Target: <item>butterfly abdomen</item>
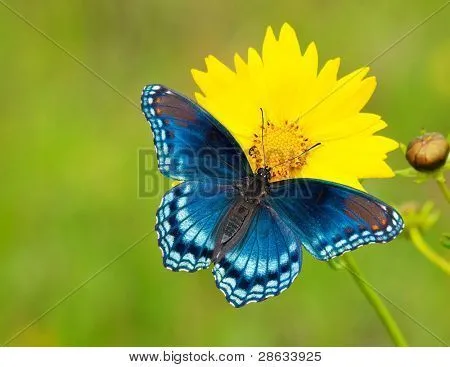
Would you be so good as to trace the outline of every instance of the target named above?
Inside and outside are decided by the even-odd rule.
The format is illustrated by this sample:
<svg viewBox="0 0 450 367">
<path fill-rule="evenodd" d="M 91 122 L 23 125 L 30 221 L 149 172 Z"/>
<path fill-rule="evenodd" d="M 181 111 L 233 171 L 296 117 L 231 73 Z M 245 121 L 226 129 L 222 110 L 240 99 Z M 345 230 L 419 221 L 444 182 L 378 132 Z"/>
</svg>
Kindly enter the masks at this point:
<svg viewBox="0 0 450 367">
<path fill-rule="evenodd" d="M 222 235 L 221 244 L 225 244 L 233 237 L 234 237 L 239 230 L 243 225 L 251 210 L 240 204 L 231 214 L 225 223 L 225 227 Z"/>
<path fill-rule="evenodd" d="M 234 205 L 230 209 L 222 219 L 218 226 L 212 260 L 216 262 L 220 261 L 223 257 L 228 252 L 238 244 L 246 233 L 257 206 L 254 202 L 248 202 L 243 198 L 236 201 Z"/>
</svg>

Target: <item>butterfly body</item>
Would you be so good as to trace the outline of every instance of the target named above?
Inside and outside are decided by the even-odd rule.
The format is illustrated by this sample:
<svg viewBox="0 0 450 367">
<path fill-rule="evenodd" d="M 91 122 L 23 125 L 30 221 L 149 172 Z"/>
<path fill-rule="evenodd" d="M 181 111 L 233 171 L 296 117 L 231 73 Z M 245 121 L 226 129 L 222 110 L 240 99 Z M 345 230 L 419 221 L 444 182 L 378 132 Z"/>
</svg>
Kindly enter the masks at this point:
<svg viewBox="0 0 450 367">
<path fill-rule="evenodd" d="M 255 211 L 257 204 L 256 202 L 249 202 L 242 198 L 238 198 L 231 207 L 218 224 L 215 240 L 214 251 L 212 257 L 212 261 L 217 264 L 230 250 L 240 243 L 242 239 L 245 235 L 248 229 Z"/>
<path fill-rule="evenodd" d="M 157 213 L 156 229 L 165 267 L 171 270 L 193 272 L 214 265 L 213 272 L 217 286 L 233 306 L 238 307 L 277 295 L 289 287 L 300 272 L 302 264 L 302 247 L 319 260 L 327 260 L 367 244 L 389 242 L 399 234 L 403 227 L 402 217 L 391 207 L 373 196 L 349 187 L 322 180 L 302 178 L 271 182 L 269 166 L 253 172 L 244 152 L 231 134 L 209 113 L 187 98 L 161 85 L 145 86 L 142 96 L 142 109 L 152 128 L 160 172 L 171 178 L 183 181 L 165 194 Z"/>
<path fill-rule="evenodd" d="M 260 168 L 257 173 L 245 178 L 241 181 L 235 184 L 236 189 L 238 193 L 238 197 L 233 205 L 219 223 L 216 237 L 212 261 L 216 263 L 220 261 L 226 253 L 230 251 L 235 246 L 240 243 L 247 231 L 255 213 L 257 206 L 261 204 L 261 200 L 267 193 L 269 189 L 270 171 L 266 168 Z"/>
<path fill-rule="evenodd" d="M 269 181 L 271 177 L 270 170 L 266 167 L 257 169 L 257 173 L 246 178 L 244 184 L 240 187 L 240 191 L 245 200 L 250 202 L 254 201 L 257 202 L 268 193 L 270 185 Z"/>
</svg>

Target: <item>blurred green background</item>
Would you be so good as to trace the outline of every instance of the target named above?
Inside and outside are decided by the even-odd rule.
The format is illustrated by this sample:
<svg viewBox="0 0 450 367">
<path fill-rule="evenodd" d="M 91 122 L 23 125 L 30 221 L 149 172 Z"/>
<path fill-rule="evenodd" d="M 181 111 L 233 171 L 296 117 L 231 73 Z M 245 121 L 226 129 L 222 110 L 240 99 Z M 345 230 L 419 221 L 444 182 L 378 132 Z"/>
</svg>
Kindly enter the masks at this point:
<svg viewBox="0 0 450 367">
<path fill-rule="evenodd" d="M 0 5 L 1 50 L 0 55 L 1 142 L 0 271 L 0 342 L 4 342 L 154 227 L 155 211 L 162 193 L 150 199 L 138 198 L 138 148 L 152 148 L 150 129 L 140 111 L 5 7 Z M 195 89 L 189 69 L 204 67 L 203 58 L 211 53 L 230 65 L 235 51 L 245 54 L 248 46 L 261 47 L 266 27 L 271 24 L 277 31 L 286 20 L 297 30 L 302 46 L 314 40 L 318 45 L 321 66 L 328 58 L 342 56 L 341 75 L 366 64 L 441 5 L 443 1 L 270 1 L 113 1 L 5 0 L 11 7 L 137 104 L 144 84 L 160 82 L 192 96 Z M 332 271 L 328 265 L 305 255 L 302 275 L 282 296 L 237 310 L 228 305 L 215 286 L 210 270 L 193 274 L 169 272 L 163 268 L 154 231 L 152 235 L 13 341 L 10 345 L 55 346 L 231 346 L 335 346 L 391 346 L 390 339 L 371 308 L 346 272 Z M 366 110 L 381 114 L 390 126 L 382 133 L 406 143 L 422 129 L 449 132 L 450 67 L 449 8 L 440 14 L 372 64 L 371 74 L 378 78 L 378 89 Z M 388 245 L 370 246 L 354 253 L 369 282 L 400 307 L 446 341 L 450 341 L 450 279 L 418 253 L 403 237 Z M 435 249 L 450 259 L 450 252 L 439 245 L 439 234 L 448 228 L 450 210 L 433 182 L 418 186 L 405 178 L 365 182 L 370 192 L 390 202 L 435 200 L 443 216 L 427 238 Z M 412 346 L 431 346 L 440 344 L 400 312 L 390 307 Z M 397 169 L 407 167 L 399 151 L 390 156 L 390 164 Z"/>
</svg>

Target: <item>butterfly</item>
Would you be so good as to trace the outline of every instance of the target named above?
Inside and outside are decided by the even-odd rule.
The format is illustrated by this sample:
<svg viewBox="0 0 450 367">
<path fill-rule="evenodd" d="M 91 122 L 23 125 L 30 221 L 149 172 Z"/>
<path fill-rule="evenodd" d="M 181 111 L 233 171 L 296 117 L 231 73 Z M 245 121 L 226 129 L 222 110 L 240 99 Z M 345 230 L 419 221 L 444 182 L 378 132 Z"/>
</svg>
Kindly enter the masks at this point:
<svg viewBox="0 0 450 367">
<path fill-rule="evenodd" d="M 252 302 L 258 302 L 279 294 L 290 286 L 301 270 L 303 247 L 316 258 L 325 261 L 369 243 L 385 243 L 396 237 L 403 229 L 403 220 L 397 211 L 382 201 L 364 192 L 335 183 L 316 179 L 298 178 L 272 182 L 270 168 L 262 167 L 253 172 L 245 153 L 232 135 L 211 114 L 194 102 L 180 94 L 161 85 L 149 85 L 144 88 L 141 99 L 142 110 L 151 127 L 153 134 L 159 170 L 163 175 L 182 182 L 171 189 L 164 195 L 157 211 L 156 231 L 165 267 L 173 271 L 193 272 L 213 266 L 212 272 L 217 286 L 233 306 L 240 307 Z"/>
</svg>

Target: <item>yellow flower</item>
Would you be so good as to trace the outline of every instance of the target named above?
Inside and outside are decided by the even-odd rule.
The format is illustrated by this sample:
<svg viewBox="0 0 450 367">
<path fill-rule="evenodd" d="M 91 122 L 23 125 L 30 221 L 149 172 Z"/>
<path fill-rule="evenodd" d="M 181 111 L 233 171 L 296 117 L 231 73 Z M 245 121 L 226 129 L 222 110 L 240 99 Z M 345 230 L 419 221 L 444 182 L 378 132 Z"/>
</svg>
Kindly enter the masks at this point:
<svg viewBox="0 0 450 367">
<path fill-rule="evenodd" d="M 394 173 L 385 161 L 388 152 L 396 149 L 399 145 L 391 139 L 373 134 L 387 126 L 379 115 L 360 112 L 370 98 L 376 86 L 376 79 L 372 77 L 365 78 L 369 68 L 361 68 L 341 78 L 337 78 L 340 58 L 329 60 L 318 73 L 318 56 L 315 44 L 311 43 L 302 55 L 295 31 L 287 24 L 283 24 L 278 41 L 271 27 L 267 29 L 261 57 L 253 47 L 248 50 L 248 59 L 246 63 L 237 53 L 234 59 L 235 71 L 231 70 L 213 56 L 206 57 L 207 72 L 193 70 L 192 75 L 203 94 L 196 93 L 197 102 L 215 116 L 234 136 L 245 151 L 254 170 L 264 165 L 271 167 L 274 181 L 296 177 L 317 178 L 340 183 L 363 190 L 358 179 L 376 177 L 392 177 Z M 264 152 L 261 139 L 262 135 L 264 140 Z M 305 152 L 318 143 L 322 144 Z"/>
</svg>

